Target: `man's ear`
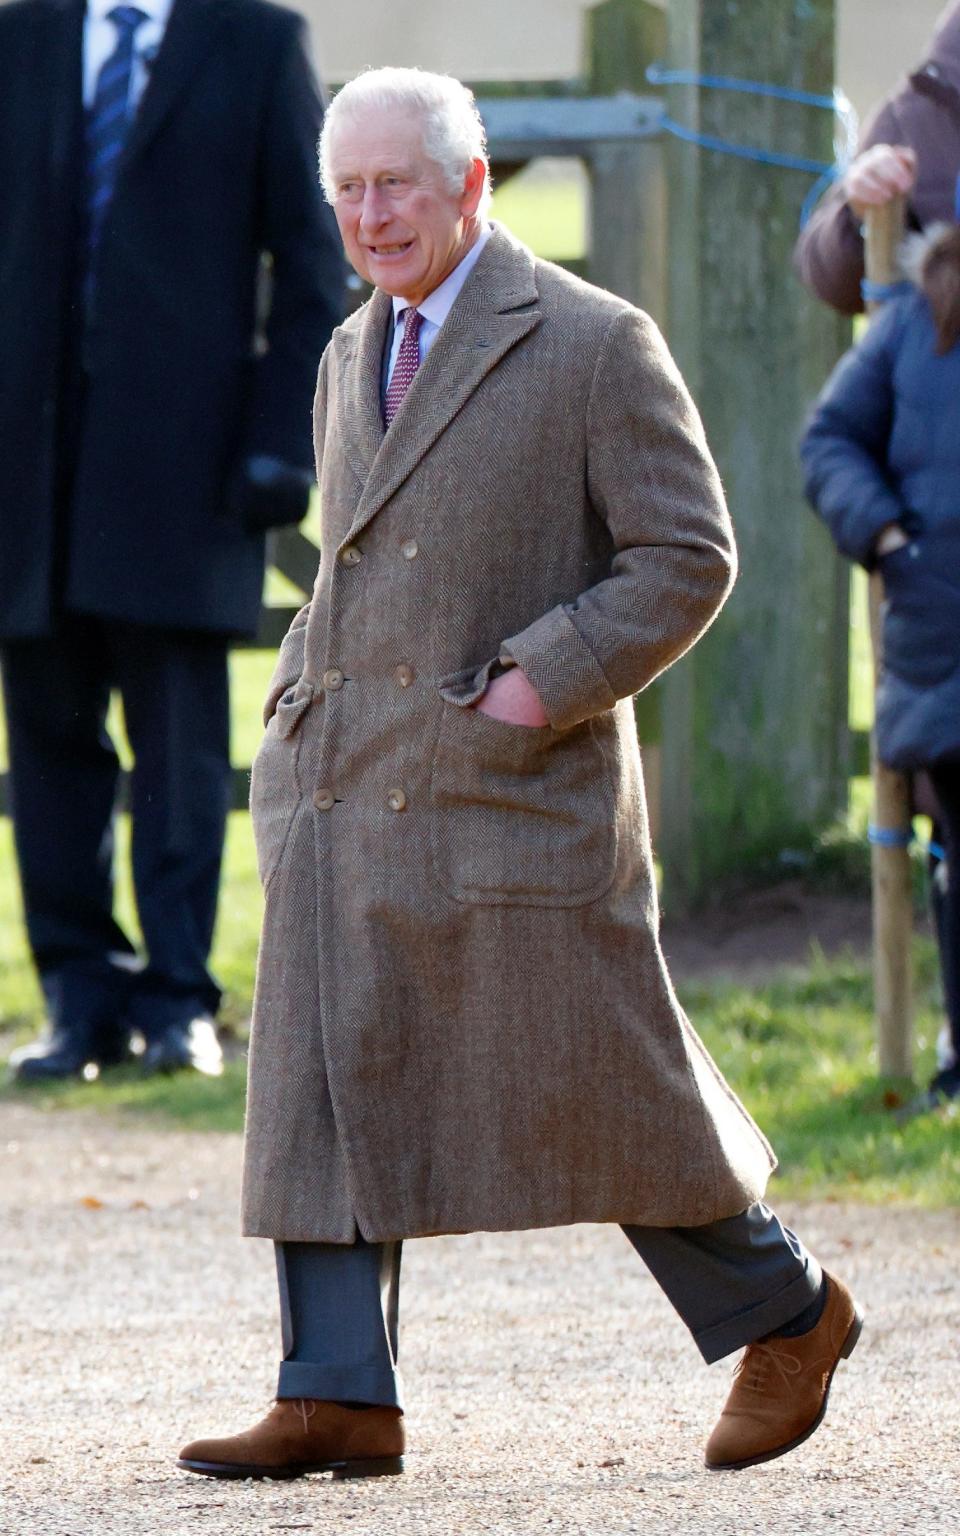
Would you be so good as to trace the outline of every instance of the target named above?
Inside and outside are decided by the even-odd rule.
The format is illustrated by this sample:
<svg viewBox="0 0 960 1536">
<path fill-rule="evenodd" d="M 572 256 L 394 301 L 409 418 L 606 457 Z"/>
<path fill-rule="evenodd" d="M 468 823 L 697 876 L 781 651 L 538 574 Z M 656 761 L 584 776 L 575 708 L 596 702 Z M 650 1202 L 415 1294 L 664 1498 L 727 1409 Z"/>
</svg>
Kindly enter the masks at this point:
<svg viewBox="0 0 960 1536">
<path fill-rule="evenodd" d="M 465 176 L 464 190 L 460 206 L 461 212 L 464 217 L 473 217 L 477 212 L 481 203 L 487 179 L 487 166 L 481 158 L 475 158 Z"/>
</svg>

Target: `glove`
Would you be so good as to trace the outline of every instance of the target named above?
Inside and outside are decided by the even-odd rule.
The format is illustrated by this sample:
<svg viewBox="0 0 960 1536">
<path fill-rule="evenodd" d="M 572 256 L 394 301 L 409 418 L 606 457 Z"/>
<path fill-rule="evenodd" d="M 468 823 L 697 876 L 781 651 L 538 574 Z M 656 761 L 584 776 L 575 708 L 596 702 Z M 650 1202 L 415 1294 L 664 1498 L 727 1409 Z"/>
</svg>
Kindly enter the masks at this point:
<svg viewBox="0 0 960 1536">
<path fill-rule="evenodd" d="M 247 532 L 258 535 L 272 528 L 298 524 L 307 513 L 314 477 L 310 471 L 267 455 L 253 455 L 243 461 L 235 475 L 229 493 L 230 508 Z"/>
</svg>

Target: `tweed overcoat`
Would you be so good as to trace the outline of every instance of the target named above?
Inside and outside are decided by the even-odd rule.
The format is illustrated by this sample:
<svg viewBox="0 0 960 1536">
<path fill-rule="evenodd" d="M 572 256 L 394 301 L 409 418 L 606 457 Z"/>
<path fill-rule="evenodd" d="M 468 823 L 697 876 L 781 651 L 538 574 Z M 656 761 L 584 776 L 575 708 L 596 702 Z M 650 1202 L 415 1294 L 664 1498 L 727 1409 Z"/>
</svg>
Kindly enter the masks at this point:
<svg viewBox="0 0 960 1536">
<path fill-rule="evenodd" d="M 321 362 L 315 416 L 323 550 L 313 596 L 284 639 L 268 702 L 266 734 L 253 769 L 251 805 L 266 901 L 251 1043 L 243 1205 L 246 1232 L 274 1239 L 343 1242 L 596 1221 L 692 1226 L 735 1214 L 760 1196 L 774 1161 L 767 1143 L 725 1083 L 678 1005 L 662 960 L 633 696 L 693 643 L 723 603 L 735 567 L 731 527 L 697 416 L 655 326 L 632 306 L 544 263 L 496 227 L 387 432 L 382 426 L 379 383 L 391 301 L 381 292 L 336 331 Z M 538 690 L 550 723 L 539 729 L 504 724 L 471 710 L 498 655 L 513 657 Z"/>
</svg>

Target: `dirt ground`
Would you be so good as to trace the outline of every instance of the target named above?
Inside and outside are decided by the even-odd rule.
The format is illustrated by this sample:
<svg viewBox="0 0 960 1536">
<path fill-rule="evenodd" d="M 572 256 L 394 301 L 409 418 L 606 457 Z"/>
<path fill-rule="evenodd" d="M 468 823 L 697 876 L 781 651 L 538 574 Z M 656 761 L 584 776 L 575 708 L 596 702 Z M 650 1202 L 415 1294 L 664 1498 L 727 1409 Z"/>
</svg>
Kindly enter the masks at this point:
<svg viewBox="0 0 960 1536">
<path fill-rule="evenodd" d="M 706 1369 L 659 1291 L 616 1229 L 593 1228 L 410 1242 L 404 1254 L 401 1361 L 406 1379 L 410 1449 L 406 1477 L 365 1483 L 223 1484 L 178 1473 L 172 1461 L 184 1439 L 247 1427 L 266 1409 L 275 1381 L 278 1340 L 271 1250 L 238 1236 L 239 1138 L 151 1130 L 135 1122 L 35 1110 L 19 1104 L 0 1106 L 0 1378 L 0 1533 L 4 1536 L 174 1536 L 307 1531 L 372 1536 L 569 1536 L 661 1536 L 889 1535 L 960 1532 L 960 1423 L 957 1412 L 959 1213 L 816 1206 L 783 1210 L 823 1259 L 854 1285 L 869 1319 L 857 1353 L 838 1372 L 827 1421 L 807 1445 L 784 1460 L 739 1474 L 709 1474 L 702 1467 L 702 1445 L 727 1391 L 730 1362 Z"/>
<path fill-rule="evenodd" d="M 672 920 L 667 911 L 660 936 L 673 978 L 725 976 L 745 982 L 754 981 L 782 967 L 808 964 L 814 946 L 827 957 L 846 951 L 862 957 L 869 953 L 871 942 L 871 905 L 868 897 L 810 892 L 799 879 L 742 893 L 719 902 L 687 920 Z"/>
</svg>

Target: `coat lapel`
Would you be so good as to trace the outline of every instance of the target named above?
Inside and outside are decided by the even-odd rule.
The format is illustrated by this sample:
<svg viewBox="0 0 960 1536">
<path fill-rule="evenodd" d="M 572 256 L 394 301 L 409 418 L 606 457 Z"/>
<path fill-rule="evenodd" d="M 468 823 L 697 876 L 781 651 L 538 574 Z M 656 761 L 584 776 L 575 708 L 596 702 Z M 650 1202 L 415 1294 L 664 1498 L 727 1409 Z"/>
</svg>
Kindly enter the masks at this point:
<svg viewBox="0 0 960 1536">
<path fill-rule="evenodd" d="M 366 485 L 374 463 L 384 440 L 384 429 L 380 394 L 383 356 L 392 302 L 387 294 L 376 290 L 353 326 L 348 323 L 343 331 L 341 344 L 347 352 L 342 365 L 342 375 L 339 390 L 339 424 L 344 450 L 361 485 Z"/>
<path fill-rule="evenodd" d="M 374 457 L 365 459 L 364 489 L 352 527 L 343 542 L 351 542 L 407 479 L 488 374 L 512 348 L 538 324 L 542 316 L 534 306 L 538 297 L 531 254 L 496 226 L 494 232 L 416 376 L 393 423 L 384 435 L 380 414 L 380 349 L 374 365 L 372 342 L 355 376 L 364 398 L 350 402 L 353 424 L 363 421 L 366 452 L 373 441 L 369 428 L 371 412 L 375 410 L 380 442 Z M 384 302 L 377 330 L 382 347 L 390 303 L 385 294 L 375 298 Z"/>
<path fill-rule="evenodd" d="M 124 149 L 122 171 L 139 155 L 155 136 L 214 43 L 218 33 L 231 11 L 232 0 L 175 0 L 155 63 Z"/>
</svg>

